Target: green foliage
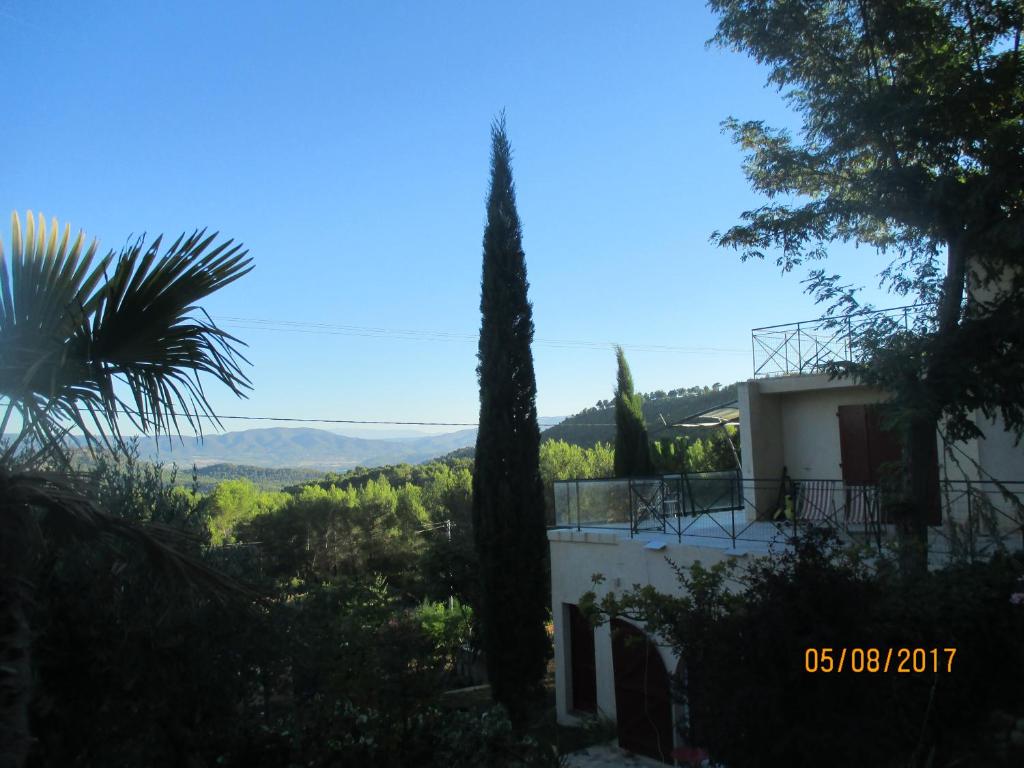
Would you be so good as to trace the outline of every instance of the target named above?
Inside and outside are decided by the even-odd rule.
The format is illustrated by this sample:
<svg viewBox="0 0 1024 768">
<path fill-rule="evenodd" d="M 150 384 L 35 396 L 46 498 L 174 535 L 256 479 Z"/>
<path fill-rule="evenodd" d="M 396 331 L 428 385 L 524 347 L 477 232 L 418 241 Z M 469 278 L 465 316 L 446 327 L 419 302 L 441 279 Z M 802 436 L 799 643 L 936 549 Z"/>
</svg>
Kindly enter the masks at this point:
<svg viewBox="0 0 1024 768">
<path fill-rule="evenodd" d="M 999 557 L 988 563 L 962 564 L 907 577 L 893 563 L 839 548 L 827 533 L 803 537 L 794 547 L 769 559 L 758 559 L 742 570 L 733 564 L 677 569 L 681 594 L 664 596 L 650 587 L 638 588 L 621 596 L 588 594 L 582 605 L 592 617 L 624 615 L 646 623 L 650 630 L 670 643 L 686 662 L 676 687 L 690 714 L 684 726 L 688 742 L 708 747 L 714 759 L 725 764 L 751 766 L 847 766 L 1000 765 L 997 745 L 985 741 L 985 722 L 993 711 L 1024 713 L 1024 611 L 1009 598 L 1021 588 L 1024 565 L 1022 558 Z M 810 673 L 805 670 L 806 649 L 833 649 L 837 664 L 842 648 L 880 648 L 883 666 L 888 648 L 957 648 L 951 671 L 947 671 L 948 655 L 939 650 L 940 672 L 900 674 L 895 651 L 889 673 Z"/>
<path fill-rule="evenodd" d="M 555 517 L 553 481 L 560 480 L 600 478 L 612 477 L 614 473 L 614 453 L 611 445 L 606 443 L 598 443 L 589 449 L 561 440 L 548 440 L 541 443 L 540 450 L 540 471 L 544 487 L 545 503 L 545 518 L 548 525 L 554 525 Z"/>
<path fill-rule="evenodd" d="M 250 666 L 268 664 L 265 628 L 261 630 L 259 617 L 235 602 L 219 603 L 202 590 L 185 588 L 180 581 L 156 570 L 135 543 L 115 540 L 102 547 L 82 547 L 71 538 L 52 539 L 39 574 L 32 621 L 37 630 L 35 657 L 37 689 L 33 702 L 32 723 L 36 741 L 29 764 L 35 766 L 140 765 L 177 766 L 194 754 L 212 751 L 237 737 L 239 716 L 256 689 Z M 102 456 L 90 474 L 103 507 L 136 524 L 158 523 L 194 537 L 181 539 L 178 546 L 191 558 L 203 557 L 197 544 L 204 532 L 195 499 L 166 482 L 161 470 L 130 455 L 118 459 Z"/>
<path fill-rule="evenodd" d="M 547 440 L 540 445 L 540 471 L 545 486 L 556 480 L 611 477 L 614 470 L 614 453 L 611 444 L 599 443 L 590 449 L 561 440 Z"/>
<path fill-rule="evenodd" d="M 662 419 L 668 424 L 682 422 L 694 414 L 736 400 L 735 384 L 724 387 L 691 387 L 668 391 L 665 398 L 656 398 L 640 393 L 644 418 L 651 437 L 661 436 L 665 430 Z M 599 407 L 587 408 L 543 432 L 543 441 L 561 440 L 584 447 L 591 447 L 600 442 L 614 443 L 615 433 L 614 403 L 610 399 L 598 402 Z M 672 434 L 698 437 L 703 430 L 672 429 Z"/>
<path fill-rule="evenodd" d="M 177 574 L 182 591 L 200 581 L 224 594 L 239 589 L 192 555 L 175 548 L 181 532 L 161 521 L 138 525 L 153 509 L 122 517 L 100 507 L 92 490 L 81 487 L 70 463 L 68 428 L 80 429 L 90 450 L 120 444 L 119 419 L 126 417 L 142 431 L 177 432 L 179 416 L 198 429 L 205 418 L 216 422 L 200 375 L 211 375 L 241 397 L 251 385 L 243 372 L 238 340 L 219 329 L 199 307 L 201 300 L 249 272 L 251 263 L 242 247 L 199 232 L 180 237 L 161 254 L 161 237 L 146 246 L 144 238 L 95 262 L 96 243 L 86 248 L 83 234 L 72 243 L 67 225 L 62 236 L 55 219 L 48 230 L 43 217 L 28 216 L 24 230 L 16 214 L 12 217 L 11 260 L 0 247 L 0 397 L 6 401 L 0 423 L 1 435 L 16 415 L 20 421 L 19 434 L 0 448 L 0 517 L 5 521 L 0 543 L 0 655 L 4 660 L 0 682 L 0 737 L 8 763 L 22 766 L 32 741 L 28 715 L 36 679 L 31 661 L 37 635 L 31 622 L 47 621 L 47 613 L 37 613 L 33 596 L 45 558 L 56 548 L 72 552 L 53 573 L 56 581 L 63 566 L 72 571 L 79 564 L 73 541 L 109 546 L 108 556 L 127 540 L 148 556 L 151 566 Z M 96 584 L 114 588 L 119 571 L 132 574 L 130 553 L 122 552 L 109 579 L 104 573 L 81 586 L 85 599 L 101 603 L 104 597 L 92 590 Z M 102 490 L 128 506 L 156 479 L 131 474 L 129 481 Z M 190 499 L 169 493 L 153 503 L 159 514 L 173 517 L 177 506 L 190 506 Z M 100 552 L 84 552 L 82 558 L 102 558 Z M 88 568 L 78 575 L 89 578 Z"/>
<path fill-rule="evenodd" d="M 422 535 L 406 535 L 434 515 L 469 521 L 469 478 L 467 470 L 441 465 L 419 476 L 431 478 L 427 485 L 394 487 L 384 476 L 344 488 L 309 486 L 288 495 L 285 504 L 236 525 L 240 547 L 217 547 L 204 554 L 196 539 L 181 539 L 191 557 L 214 557 L 220 565 L 264 589 L 265 599 L 258 609 L 214 601 L 154 572 L 135 548 L 124 544 L 102 549 L 75 547 L 72 542 L 54 541 L 43 569 L 33 617 L 38 633 L 36 665 L 38 692 L 32 712 L 35 741 L 30 766 L 152 765 L 157 767 L 200 764 L 268 768 L 295 765 L 329 768 L 342 765 L 394 768 L 407 765 L 438 766 L 528 766 L 555 765 L 552 750 L 512 734 L 509 720 L 500 709 L 482 716 L 439 709 L 437 696 L 450 675 L 455 650 L 471 638 L 473 610 L 466 604 L 417 601 L 396 586 L 405 572 L 425 562 L 413 548 L 404 550 L 408 563 L 386 562 L 367 535 L 397 536 L 396 546 L 425 546 Z M 196 536 L 205 533 L 204 502 L 174 486 L 160 468 L 129 458 L 100 460 L 91 472 L 104 500 L 128 520 L 159 523 Z M 259 503 L 259 492 L 230 485 L 223 498 Z M 245 543 L 256 527 L 266 536 L 259 545 Z M 392 569 L 387 577 L 364 575 L 376 566 Z M 262 553 L 258 558 L 239 557 L 250 545 Z"/>
<path fill-rule="evenodd" d="M 661 474 L 709 472 L 737 469 L 736 458 L 739 454 L 739 432 L 734 426 L 727 426 L 724 430 L 718 426 L 712 429 L 703 429 L 704 438 L 677 437 L 673 439 L 663 438 L 652 442 L 652 462 L 656 473 Z"/>
<path fill-rule="evenodd" d="M 495 707 L 479 715 L 457 711 L 444 717 L 434 764 L 442 768 L 449 766 L 453 768 L 475 768 L 479 766 L 494 766 L 498 768 L 559 768 L 564 764 L 553 748 L 542 745 L 529 736 L 520 737 L 515 734 L 512 724 L 505 711 L 500 707 Z"/>
<path fill-rule="evenodd" d="M 477 369 L 480 388 L 480 412 L 473 482 L 473 528 L 480 567 L 481 597 L 477 607 L 489 678 L 495 699 L 506 706 L 517 728 L 525 722 L 529 700 L 537 694 L 552 649 L 544 627 L 549 590 L 547 580 L 544 493 L 539 468 L 540 435 L 536 409 L 536 385 L 531 348 L 533 333 L 532 309 L 527 296 L 528 283 L 510 162 L 511 154 L 503 117 L 492 125 L 491 181 L 483 243 L 483 265 L 481 287 L 481 326 Z"/>
<path fill-rule="evenodd" d="M 1006 351 L 1019 348 L 1024 335 L 1024 78 L 1020 46 L 1024 12 L 1019 0 L 712 0 L 709 4 L 720 16 L 715 42 L 748 53 L 769 69 L 769 78 L 803 119 L 801 134 L 771 129 L 762 122 L 730 119 L 724 125 L 747 154 L 743 167 L 752 186 L 770 201 L 742 215 L 744 222 L 712 237 L 718 244 L 740 250 L 744 259 L 775 253 L 783 271 L 827 257 L 830 242 L 852 242 L 889 258 L 879 276 L 882 288 L 927 305 L 909 328 L 884 314 L 858 318 L 857 360 L 832 365 L 833 375 L 850 374 L 893 395 L 890 417 L 905 431 L 904 521 L 923 550 L 932 481 L 930 457 L 939 420 L 954 440 L 981 436 L 976 411 L 989 420 L 998 415 L 1019 436 L 1024 434 L 1024 357 Z M 806 288 L 834 314 L 861 313 L 872 308 L 859 302 L 858 288 L 823 268 L 809 271 Z"/>
<path fill-rule="evenodd" d="M 259 542 L 265 575 L 281 581 L 296 579 L 304 583 L 319 583 L 343 575 L 353 576 L 368 573 L 388 573 L 397 585 L 410 588 L 415 580 L 418 556 L 425 545 L 421 533 L 427 518 L 419 488 L 409 485 L 396 489 L 383 477 L 358 488 L 305 486 L 295 495 L 285 495 L 285 501 L 267 514 L 255 516 L 237 530 L 239 542 Z"/>
<path fill-rule="evenodd" d="M 207 516 L 211 545 L 218 546 L 236 543 L 236 529 L 259 516 L 273 511 L 284 505 L 289 498 L 286 494 L 264 492 L 247 479 L 226 480 L 218 484 L 209 495 L 204 498 L 203 507 Z"/>
<path fill-rule="evenodd" d="M 416 616 L 423 630 L 433 643 L 435 654 L 449 671 L 454 669 L 457 652 L 471 642 L 473 631 L 473 612 L 469 606 L 453 599 L 450 606 L 443 602 L 434 602 L 424 601 L 416 611 Z"/>
<path fill-rule="evenodd" d="M 651 462 L 648 436 L 643 414 L 641 398 L 634 394 L 632 377 L 622 347 L 616 347 L 617 369 L 617 384 L 615 394 L 615 420 L 616 428 L 614 458 L 615 477 L 649 476 L 653 470 Z"/>
<path fill-rule="evenodd" d="M 295 485 L 321 477 L 323 473 L 317 470 L 285 467 L 263 467 L 222 463 L 199 467 L 194 467 L 190 478 L 177 473 L 176 478 L 180 483 L 194 485 L 197 491 L 209 493 L 217 484 L 226 480 L 235 480 L 244 479 L 250 481 L 263 491 L 277 491 L 291 485 Z"/>
<path fill-rule="evenodd" d="M 125 451 L 119 454 L 99 453 L 88 471 L 97 501 L 103 509 L 116 510 L 121 518 L 137 523 L 156 523 L 186 530 L 203 538 L 202 527 L 203 514 L 200 505 L 200 497 L 196 492 L 176 485 L 176 470 L 138 460 L 138 442 L 127 444 Z"/>
</svg>

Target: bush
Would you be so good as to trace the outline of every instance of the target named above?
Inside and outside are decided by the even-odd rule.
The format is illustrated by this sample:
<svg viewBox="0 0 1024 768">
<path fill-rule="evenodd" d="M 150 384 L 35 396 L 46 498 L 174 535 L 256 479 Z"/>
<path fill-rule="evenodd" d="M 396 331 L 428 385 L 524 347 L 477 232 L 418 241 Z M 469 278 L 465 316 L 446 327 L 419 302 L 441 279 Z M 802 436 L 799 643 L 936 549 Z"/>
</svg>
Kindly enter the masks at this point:
<svg viewBox="0 0 1024 768">
<path fill-rule="evenodd" d="M 1024 714 L 1024 610 L 1009 599 L 1024 571 L 1021 557 L 1000 557 L 983 564 L 961 564 L 908 579 L 887 561 L 866 561 L 856 553 L 840 550 L 827 533 L 804 538 L 784 554 L 755 562 L 743 572 L 723 566 L 678 569 L 682 596 L 664 596 L 647 587 L 596 604 L 592 594 L 582 603 L 591 610 L 636 618 L 670 642 L 686 663 L 675 684 L 677 696 L 689 706 L 689 722 L 681 724 L 689 743 L 707 747 L 716 761 L 739 766 L 864 766 L 947 765 L 960 758 L 973 766 L 999 759 L 1000 751 L 980 735 L 994 712 Z M 810 673 L 805 670 L 806 649 L 832 648 L 837 662 L 843 648 L 880 648 L 882 664 L 888 648 L 938 648 L 939 672 L 898 674 L 898 653 L 888 673 Z M 957 648 L 949 672 L 944 648 Z"/>
</svg>

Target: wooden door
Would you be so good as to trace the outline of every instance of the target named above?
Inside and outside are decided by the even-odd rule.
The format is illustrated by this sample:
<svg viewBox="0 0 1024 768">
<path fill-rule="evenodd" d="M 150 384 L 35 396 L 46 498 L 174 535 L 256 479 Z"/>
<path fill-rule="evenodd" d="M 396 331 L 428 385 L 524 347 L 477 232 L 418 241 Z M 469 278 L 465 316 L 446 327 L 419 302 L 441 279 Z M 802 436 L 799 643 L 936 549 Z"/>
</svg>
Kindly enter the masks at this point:
<svg viewBox="0 0 1024 768">
<path fill-rule="evenodd" d="M 612 619 L 611 624 L 618 739 L 621 748 L 668 763 L 673 747 L 672 717 L 669 679 L 659 652 L 642 631 L 622 620 Z"/>
<path fill-rule="evenodd" d="M 571 691 L 570 709 L 580 712 L 597 713 L 596 683 L 596 669 L 594 635 L 593 627 L 582 614 L 576 605 L 568 604 L 568 619 Z"/>
</svg>

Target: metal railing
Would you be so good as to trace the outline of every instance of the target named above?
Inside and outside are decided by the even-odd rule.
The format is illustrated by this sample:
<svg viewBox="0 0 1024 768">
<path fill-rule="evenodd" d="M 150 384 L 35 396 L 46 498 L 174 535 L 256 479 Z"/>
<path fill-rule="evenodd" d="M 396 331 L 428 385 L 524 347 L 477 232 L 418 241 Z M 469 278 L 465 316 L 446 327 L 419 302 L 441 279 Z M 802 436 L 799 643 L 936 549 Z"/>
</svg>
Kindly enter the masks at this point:
<svg viewBox="0 0 1024 768">
<path fill-rule="evenodd" d="M 737 542 L 771 543 L 799 537 L 811 527 L 827 527 L 846 538 L 854 538 L 880 546 L 896 537 L 896 522 L 891 516 L 885 496 L 876 486 L 847 484 L 837 479 L 772 479 L 742 478 L 735 471 L 622 479 L 556 481 L 553 485 L 555 504 L 555 528 L 588 529 L 622 531 L 632 538 L 653 532 L 673 536 L 681 543 L 687 537 L 727 540 L 735 547 Z M 997 548 L 1024 548 L 1024 482 L 944 481 L 940 485 L 942 525 L 929 528 L 929 547 L 933 552 L 972 558 L 990 556 Z"/>
<path fill-rule="evenodd" d="M 859 314 L 820 318 L 813 320 L 756 328 L 752 330 L 753 378 L 817 373 L 823 371 L 830 363 L 861 360 L 863 356 L 860 342 L 867 327 L 878 327 L 880 320 L 887 332 L 917 328 L 930 305 L 912 305 Z"/>
</svg>

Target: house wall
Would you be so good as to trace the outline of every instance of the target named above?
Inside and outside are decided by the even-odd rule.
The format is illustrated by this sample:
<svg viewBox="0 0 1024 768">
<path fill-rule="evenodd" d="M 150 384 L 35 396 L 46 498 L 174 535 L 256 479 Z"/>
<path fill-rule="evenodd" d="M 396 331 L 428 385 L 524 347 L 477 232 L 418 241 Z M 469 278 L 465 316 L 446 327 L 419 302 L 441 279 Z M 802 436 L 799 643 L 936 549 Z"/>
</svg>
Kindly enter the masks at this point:
<svg viewBox="0 0 1024 768">
<path fill-rule="evenodd" d="M 737 384 L 740 413 L 743 473 L 744 477 L 765 480 L 780 478 L 784 465 L 792 478 L 831 479 L 841 477 L 841 461 L 837 410 L 840 405 L 868 404 L 885 400 L 884 392 L 841 380 L 830 380 L 826 375 L 803 375 L 749 381 Z M 755 508 L 762 509 L 771 502 L 777 490 L 765 484 L 753 490 Z M 757 498 L 758 492 L 766 498 Z"/>
<path fill-rule="evenodd" d="M 647 540 L 625 538 L 621 534 L 557 529 L 548 532 L 551 556 L 556 706 L 558 723 L 565 725 L 577 724 L 579 719 L 569 711 L 571 692 L 567 604 L 578 604 L 581 596 L 588 591 L 595 591 L 599 598 L 611 591 L 621 594 L 636 585 L 651 585 L 663 592 L 678 592 L 678 582 L 665 557 L 685 568 L 697 560 L 707 566 L 728 559 L 747 555 L 719 547 L 682 545 L 669 539 L 655 539 L 666 543 L 663 550 L 646 549 Z M 595 651 L 598 715 L 614 721 L 616 715 L 614 674 L 610 628 L 607 622 L 595 629 Z M 659 651 L 669 675 L 677 668 L 678 660 L 670 647 L 659 644 Z M 606 579 L 598 588 L 592 584 L 592 575 L 601 573 Z"/>
<path fill-rule="evenodd" d="M 738 384 L 742 445 L 743 474 L 745 478 L 772 479 L 780 477 L 784 465 L 792 478 L 832 479 L 842 477 L 838 421 L 836 414 L 839 406 L 884 402 L 886 394 L 880 390 L 841 381 L 830 381 L 825 375 L 806 375 L 746 381 Z M 941 477 L 952 480 L 996 478 L 1003 481 L 1024 481 L 1024 445 L 1015 445 L 1014 435 L 1007 431 L 1001 418 L 987 420 L 979 412 L 976 421 L 986 437 L 957 444 L 951 453 L 946 451 L 940 435 L 936 435 Z"/>
<path fill-rule="evenodd" d="M 782 474 L 783 458 L 780 448 L 782 444 L 782 424 L 779 398 L 767 397 L 761 392 L 758 380 L 737 383 L 737 396 L 740 413 L 741 461 L 743 478 L 778 478 Z M 754 486 L 747 492 L 752 505 L 748 512 L 749 517 L 754 509 L 766 509 L 777 493 L 766 487 Z"/>
<path fill-rule="evenodd" d="M 1024 440 L 1020 446 L 1015 444 L 1015 437 L 1012 432 L 1008 432 L 1001 417 L 991 420 L 987 420 L 979 414 L 976 422 L 985 435 L 984 439 L 975 440 L 978 462 L 987 475 L 1004 481 L 1024 481 Z"/>
<path fill-rule="evenodd" d="M 837 414 L 838 406 L 877 403 L 884 399 L 882 392 L 864 387 L 848 387 L 840 389 L 814 390 L 779 395 L 782 428 L 781 433 L 781 450 L 783 461 L 791 477 L 809 479 L 833 479 L 842 477 L 839 425 Z"/>
</svg>

